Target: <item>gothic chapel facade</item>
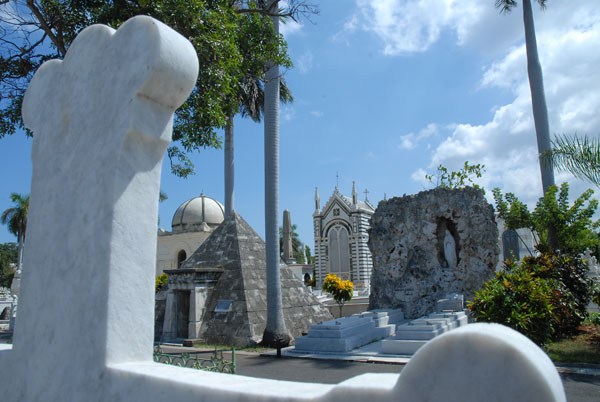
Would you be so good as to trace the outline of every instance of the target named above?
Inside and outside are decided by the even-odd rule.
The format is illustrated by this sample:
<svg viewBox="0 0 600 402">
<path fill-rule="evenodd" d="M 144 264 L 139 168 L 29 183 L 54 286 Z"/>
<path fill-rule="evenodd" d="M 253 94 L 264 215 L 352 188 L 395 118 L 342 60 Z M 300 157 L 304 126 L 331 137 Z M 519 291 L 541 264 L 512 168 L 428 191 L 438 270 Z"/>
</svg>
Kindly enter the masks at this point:
<svg viewBox="0 0 600 402">
<path fill-rule="evenodd" d="M 343 279 L 352 281 L 357 290 L 370 288 L 370 281 L 372 266 L 372 258 L 367 244 L 370 221 L 375 209 L 366 196 L 364 201 L 358 200 L 355 184 L 353 182 L 352 198 L 344 196 L 336 186 L 332 195 L 321 210 L 318 188 L 315 193 L 315 211 L 313 215 L 315 247 L 315 266 L 317 285 L 320 288 L 326 275 L 332 273 Z"/>
</svg>

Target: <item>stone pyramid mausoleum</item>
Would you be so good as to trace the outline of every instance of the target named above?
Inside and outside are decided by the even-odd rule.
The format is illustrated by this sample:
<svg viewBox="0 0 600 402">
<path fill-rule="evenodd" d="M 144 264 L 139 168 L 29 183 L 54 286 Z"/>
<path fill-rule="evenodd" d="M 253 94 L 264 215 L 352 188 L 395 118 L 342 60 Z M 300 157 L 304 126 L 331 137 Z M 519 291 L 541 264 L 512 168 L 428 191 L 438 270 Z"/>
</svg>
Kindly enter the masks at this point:
<svg viewBox="0 0 600 402">
<path fill-rule="evenodd" d="M 267 308 L 266 297 L 266 276 L 265 243 L 240 215 L 235 212 L 229 216 L 183 264 L 180 269 L 166 271 L 169 277 L 165 316 L 162 333 L 162 340 L 181 339 L 202 339 L 207 342 L 240 346 L 252 345 L 260 342 L 265 328 Z M 295 275 L 285 263 L 280 262 L 283 312 L 288 331 L 295 337 L 302 335 L 313 324 L 332 319 L 330 312 Z"/>
</svg>

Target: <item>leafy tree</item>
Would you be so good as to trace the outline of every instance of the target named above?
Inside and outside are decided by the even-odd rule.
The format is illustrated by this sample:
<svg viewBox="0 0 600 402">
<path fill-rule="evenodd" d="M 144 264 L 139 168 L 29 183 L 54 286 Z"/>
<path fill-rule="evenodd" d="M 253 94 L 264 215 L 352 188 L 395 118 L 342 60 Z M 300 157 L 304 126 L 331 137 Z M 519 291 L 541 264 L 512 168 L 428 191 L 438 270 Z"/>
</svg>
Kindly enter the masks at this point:
<svg viewBox="0 0 600 402">
<path fill-rule="evenodd" d="M 496 211 L 499 217 L 503 219 L 505 223 L 505 229 L 514 230 L 520 240 L 525 246 L 531 255 L 532 252 L 520 235 L 517 230 L 521 228 L 526 228 L 531 229 L 535 239 L 535 233 L 533 230 L 533 223 L 531 214 L 528 209 L 527 205 L 518 200 L 518 198 L 512 193 L 507 193 L 503 196 L 500 188 L 495 187 L 492 191 L 496 205 Z"/>
<path fill-rule="evenodd" d="M 447 168 L 440 164 L 437 169 L 438 173 L 435 175 L 425 175 L 426 180 L 433 184 L 437 187 L 453 189 L 460 188 L 470 185 L 475 188 L 481 190 L 485 193 L 483 188 L 473 182 L 473 177 L 480 178 L 485 171 L 485 165 L 480 164 L 470 165 L 466 160 L 463 167 L 460 171 L 453 171 L 449 172 Z"/>
<path fill-rule="evenodd" d="M 556 186 L 552 186 L 544 196 L 538 202 L 533 212 L 529 212 L 527 206 L 518 200 L 514 194 L 508 192 L 503 198 L 500 189 L 496 188 L 493 191 L 496 204 L 496 210 L 500 217 L 504 219 L 508 229 L 528 228 L 539 235 L 538 247 L 541 251 L 549 251 L 558 248 L 552 248 L 548 239 L 549 228 L 553 229 L 561 251 L 576 254 L 584 252 L 586 248 L 596 251 L 600 243 L 596 232 L 600 224 L 592 219 L 595 212 L 598 207 L 598 200 L 591 198 L 594 190 L 588 189 L 577 198 L 571 206 L 569 202 L 569 186 L 566 182 L 561 185 L 560 191 Z"/>
<path fill-rule="evenodd" d="M 339 307 L 340 311 L 340 317 L 342 317 L 342 310 L 343 306 L 346 302 L 351 300 L 353 295 L 354 286 L 352 282 L 347 280 L 342 280 L 338 276 L 334 274 L 328 273 L 324 280 L 322 290 L 332 295 L 333 299 L 335 300 Z"/>
<path fill-rule="evenodd" d="M 573 205 L 569 206 L 569 186 L 566 182 L 561 185 L 560 190 L 555 186 L 551 186 L 545 196 L 539 200 L 532 214 L 532 220 L 540 237 L 541 251 L 548 251 L 552 249 L 548 236 L 549 229 L 544 232 L 544 228 L 554 229 L 559 247 L 561 251 L 576 254 L 584 252 L 587 248 L 596 251 L 599 243 L 597 232 L 599 222 L 592 219 L 598 207 L 598 199 L 592 199 L 593 189 L 588 189 L 574 201 Z"/>
<path fill-rule="evenodd" d="M 24 196 L 13 192 L 10 197 L 11 201 L 16 205 L 4 211 L 0 216 L 0 222 L 3 224 L 7 224 L 9 231 L 17 237 L 18 241 L 18 247 L 17 270 L 21 270 L 23 250 L 26 232 L 27 219 L 29 204 L 29 195 Z"/>
<path fill-rule="evenodd" d="M 14 273 L 13 269 L 10 268 L 11 263 L 16 265 L 18 257 L 18 249 L 16 243 L 5 243 L 0 245 L 0 286 L 5 287 L 10 287 Z"/>
<path fill-rule="evenodd" d="M 198 53 L 200 72 L 197 83 L 189 99 L 176 113 L 173 132 L 173 145 L 167 150 L 173 174 L 183 177 L 193 173 L 193 165 L 186 154 L 207 147 L 221 147 L 221 141 L 217 132 L 226 126 L 228 117 L 236 114 L 240 109 L 239 88 L 245 75 L 262 78 L 260 71 L 264 71 L 266 60 L 272 60 L 286 67 L 290 66 L 285 40 L 273 30 L 269 15 L 274 14 L 293 18 L 317 12 L 316 7 L 299 0 L 288 1 L 286 9 L 259 10 L 262 0 L 157 0 L 121 1 L 75 0 L 66 1 L 50 0 L 40 1 L 30 0 L 24 1 L 13 0 L 0 2 L 1 11 L 4 17 L 0 23 L 0 100 L 0 138 L 24 128 L 20 113 L 23 94 L 33 74 L 42 63 L 50 59 L 64 57 L 70 44 L 82 29 L 94 23 L 102 23 L 116 28 L 133 15 L 146 14 L 165 22 L 190 40 Z"/>
<path fill-rule="evenodd" d="M 562 135 L 557 135 L 552 142 L 552 149 L 544 153 L 544 157 L 552 163 L 555 168 L 560 171 L 566 171 L 581 179 L 586 180 L 600 188 L 600 142 L 597 138 L 593 138 Z"/>
</svg>

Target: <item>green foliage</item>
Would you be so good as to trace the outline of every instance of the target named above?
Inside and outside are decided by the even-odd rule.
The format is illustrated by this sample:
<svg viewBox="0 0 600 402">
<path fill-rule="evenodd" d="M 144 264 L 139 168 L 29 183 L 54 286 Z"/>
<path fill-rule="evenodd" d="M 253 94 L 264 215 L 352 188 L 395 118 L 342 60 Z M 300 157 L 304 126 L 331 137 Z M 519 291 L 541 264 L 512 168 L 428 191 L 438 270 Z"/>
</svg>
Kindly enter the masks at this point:
<svg viewBox="0 0 600 402">
<path fill-rule="evenodd" d="M 468 161 L 465 161 L 463 168 L 461 170 L 448 172 L 447 168 L 440 164 L 437 169 L 437 175 L 425 175 L 426 180 L 427 180 L 434 185 L 434 176 L 436 180 L 435 185 L 438 187 L 447 188 L 451 189 L 460 188 L 470 185 L 475 188 L 480 190 L 485 193 L 484 189 L 478 185 L 474 183 L 473 178 L 481 178 L 483 173 L 485 172 L 485 165 L 479 164 L 473 165 L 469 165 Z"/>
<path fill-rule="evenodd" d="M 296 232 L 297 228 L 297 224 L 292 224 L 292 231 L 291 235 L 292 239 L 292 254 L 294 258 L 298 264 L 304 264 L 306 263 L 303 251 L 301 242 L 298 233 Z M 279 227 L 280 256 L 284 257 L 283 256 L 283 228 Z M 309 256 L 311 254 L 306 254 Z M 305 247 L 308 248 L 308 246 Z"/>
<path fill-rule="evenodd" d="M 587 316 L 587 307 L 597 289 L 594 281 L 587 276 L 588 266 L 580 257 L 566 254 L 545 253 L 535 257 L 525 257 L 520 265 L 511 261 L 506 262 L 504 270 L 497 273 L 495 278 L 487 282 L 482 290 L 476 292 L 475 300 L 470 305 L 474 317 L 477 321 L 498 322 L 509 326 L 523 333 L 539 344 L 543 344 L 552 336 L 557 339 L 574 334 Z M 545 320 L 550 330 L 539 323 L 540 319 Z"/>
<path fill-rule="evenodd" d="M 549 341 L 554 332 L 553 325 L 553 307 L 551 303 L 551 287 L 547 280 L 537 278 L 530 272 L 517 266 L 516 264 L 509 262 L 504 270 L 496 273 L 495 277 L 485 283 L 483 288 L 475 293 L 474 301 L 468 303 L 472 318 L 479 322 L 494 322 L 502 324 L 514 329 L 525 335 L 538 345 L 543 345 Z"/>
<path fill-rule="evenodd" d="M 166 286 L 168 279 L 168 277 L 166 273 L 164 273 L 155 278 L 155 293 L 159 292 L 164 286 Z"/>
<path fill-rule="evenodd" d="M 588 324 L 599 326 L 600 326 L 600 313 L 596 312 L 591 312 L 585 320 L 584 322 Z"/>
<path fill-rule="evenodd" d="M 542 155 L 545 159 L 547 163 L 551 163 L 553 167 L 559 171 L 568 172 L 581 179 L 586 180 L 600 188 L 600 142 L 597 138 L 593 138 L 562 135 L 557 135 L 552 142 L 552 149 Z"/>
<path fill-rule="evenodd" d="M 340 312 L 340 318 L 342 315 L 342 308 L 344 304 L 352 299 L 353 294 L 354 286 L 352 282 L 347 280 L 342 280 L 338 276 L 334 274 L 328 273 L 323 283 L 322 290 L 332 295 L 333 298 L 339 306 Z"/>
<path fill-rule="evenodd" d="M 495 188 L 493 192 L 496 205 L 496 211 L 501 219 L 505 219 L 505 224 L 508 229 L 528 228 L 539 235 L 538 250 L 547 251 L 551 250 L 548 240 L 548 228 L 554 228 L 561 251 L 573 254 L 583 253 L 587 248 L 596 251 L 600 243 L 596 232 L 600 222 L 591 220 L 598 206 L 598 200 L 591 198 L 594 190 L 588 189 L 574 201 L 573 205 L 569 205 L 569 186 L 566 182 L 561 185 L 560 190 L 555 186 L 551 186 L 546 193 L 538 202 L 534 210 L 531 214 L 526 205 L 520 201 L 514 194 L 508 193 L 503 197 L 499 188 Z"/>
<path fill-rule="evenodd" d="M 0 222 L 7 225 L 10 232 L 19 238 L 25 236 L 29 203 L 29 195 L 23 195 L 15 193 L 11 193 L 10 198 L 14 205 L 14 206 L 7 209 L 0 214 Z"/>
<path fill-rule="evenodd" d="M 560 188 L 560 193 L 556 186 L 550 186 L 544 197 L 539 200 L 532 214 L 532 219 L 540 236 L 540 243 L 549 249 L 547 231 L 542 228 L 554 228 L 561 251 L 573 253 L 583 253 L 585 249 L 596 250 L 599 243 L 598 236 L 594 231 L 598 229 L 598 221 L 594 222 L 592 218 L 598 206 L 598 199 L 591 199 L 594 190 L 588 189 L 575 200 L 572 206 L 569 206 L 569 187 L 565 181 Z"/>
<path fill-rule="evenodd" d="M 508 229 L 515 230 L 521 228 L 532 228 L 532 218 L 527 206 L 523 203 L 512 193 L 508 193 L 503 197 L 500 189 L 495 187 L 492 191 L 496 205 L 496 211 L 499 217 L 505 221 L 505 227 Z"/>
<path fill-rule="evenodd" d="M 14 271 L 10 268 L 10 264 L 16 264 L 18 256 L 17 243 L 8 243 L 0 244 L 0 287 L 8 287 L 10 288 L 14 274 Z"/>
<path fill-rule="evenodd" d="M 306 263 L 309 264 L 313 264 L 315 263 L 315 259 L 314 256 L 311 255 L 310 247 L 307 245 L 305 245 L 305 252 L 307 260 Z M 313 279 L 314 277 L 314 272 L 313 274 Z"/>
<path fill-rule="evenodd" d="M 287 53 L 287 44 L 281 35 L 276 36 L 269 16 L 262 13 L 245 12 L 238 7 L 258 8 L 259 2 L 255 0 L 236 2 L 229 0 L 170 0 L 110 1 L 88 0 L 66 1 L 46 0 L 3 10 L 15 14 L 2 20 L 3 40 L 0 46 L 0 96 L 3 100 L 0 111 L 0 136 L 14 134 L 17 128 L 23 128 L 20 112 L 23 94 L 33 74 L 44 61 L 54 58 L 63 58 L 70 44 L 82 29 L 94 23 L 101 23 L 117 28 L 130 17 L 141 14 L 149 15 L 166 23 L 191 41 L 197 52 L 200 65 L 198 80 L 190 97 L 176 112 L 173 131 L 173 144 L 168 150 L 172 172 L 182 178 L 194 172 L 194 166 L 186 154 L 208 147 L 221 147 L 221 140 L 217 132 L 227 124 L 227 119 L 240 111 L 243 93 L 241 87 L 246 77 L 262 79 L 269 61 L 288 68 L 292 65 Z M 289 2 L 290 7 L 297 2 Z"/>
<path fill-rule="evenodd" d="M 587 315 L 587 306 L 591 300 L 595 289 L 593 280 L 587 276 L 589 269 L 586 263 L 578 256 L 553 253 L 545 253 L 536 257 L 524 257 L 522 267 L 538 278 L 549 280 L 552 287 L 551 299 L 554 309 L 554 319 L 555 337 L 560 338 L 574 333 L 584 320 Z"/>
</svg>

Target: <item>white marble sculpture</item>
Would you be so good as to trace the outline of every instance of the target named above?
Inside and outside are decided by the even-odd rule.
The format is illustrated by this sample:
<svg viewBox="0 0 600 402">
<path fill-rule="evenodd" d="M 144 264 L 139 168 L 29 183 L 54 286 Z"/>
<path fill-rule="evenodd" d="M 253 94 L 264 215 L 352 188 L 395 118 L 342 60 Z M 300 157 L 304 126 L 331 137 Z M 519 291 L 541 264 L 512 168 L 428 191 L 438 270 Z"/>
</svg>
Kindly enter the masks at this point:
<svg viewBox="0 0 600 402">
<path fill-rule="evenodd" d="M 206 372 L 152 362 L 155 234 L 161 161 L 170 138 L 173 112 L 193 89 L 197 73 L 197 59 L 191 44 L 169 28 L 149 17 L 137 17 L 127 22 L 117 31 L 98 25 L 84 30 L 72 44 L 64 61 L 49 61 L 38 70 L 25 97 L 23 113 L 26 124 L 35 132 L 32 154 L 33 175 L 23 279 L 13 346 L 0 345 L 0 387 L 3 401 L 79 401 L 98 402 L 142 401 L 146 402 L 223 401 L 339 401 L 343 400 L 396 401 L 444 400 L 449 401 L 565 401 L 562 383 L 549 358 L 529 340 L 508 328 L 491 325 L 474 325 L 442 335 L 422 348 L 400 374 L 365 374 L 336 385 L 285 382 Z"/>
<path fill-rule="evenodd" d="M 448 229 L 446 229 L 444 240 L 444 252 L 446 260 L 448 264 L 448 267 L 453 269 L 456 268 L 456 263 L 457 259 L 456 252 L 456 244 L 454 238 Z"/>
</svg>

